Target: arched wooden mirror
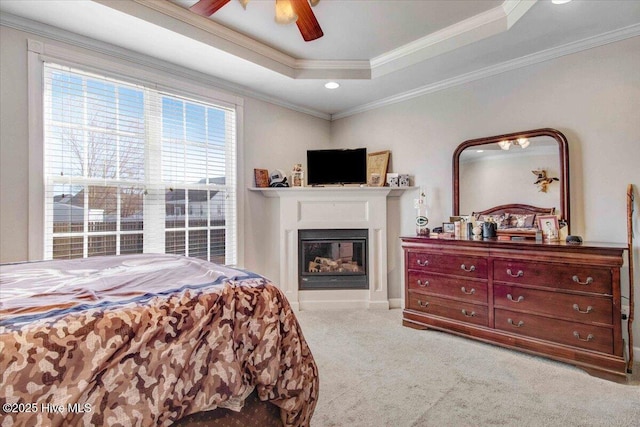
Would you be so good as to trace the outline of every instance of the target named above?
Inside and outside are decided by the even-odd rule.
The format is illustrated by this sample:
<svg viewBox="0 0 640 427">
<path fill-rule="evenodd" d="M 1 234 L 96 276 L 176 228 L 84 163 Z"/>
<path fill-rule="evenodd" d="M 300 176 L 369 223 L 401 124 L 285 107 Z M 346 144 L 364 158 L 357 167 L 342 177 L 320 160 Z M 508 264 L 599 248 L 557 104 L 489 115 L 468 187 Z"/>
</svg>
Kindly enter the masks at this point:
<svg viewBox="0 0 640 427">
<path fill-rule="evenodd" d="M 568 144 L 565 136 L 555 129 L 545 128 L 476 139 L 466 141 L 459 145 L 453 154 L 453 215 L 463 215 L 490 210 L 496 207 L 508 205 L 518 205 L 526 208 L 541 208 L 540 212 L 553 208 L 569 228 L 570 209 Z M 548 184 L 543 188 L 544 178 L 540 178 L 534 171 L 544 171 Z"/>
</svg>

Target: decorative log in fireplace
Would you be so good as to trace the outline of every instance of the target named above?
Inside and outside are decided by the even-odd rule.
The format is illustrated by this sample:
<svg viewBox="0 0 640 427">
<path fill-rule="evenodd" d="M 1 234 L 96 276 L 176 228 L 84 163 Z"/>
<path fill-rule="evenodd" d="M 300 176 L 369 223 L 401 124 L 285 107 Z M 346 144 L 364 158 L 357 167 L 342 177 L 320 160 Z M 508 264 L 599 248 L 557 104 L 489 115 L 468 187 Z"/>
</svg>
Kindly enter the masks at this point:
<svg viewBox="0 0 640 427">
<path fill-rule="evenodd" d="M 368 289 L 367 260 L 367 247 L 368 229 L 314 229 L 314 230 L 298 230 L 299 242 L 298 246 L 299 260 L 299 289 L 303 290 L 316 289 Z"/>
</svg>

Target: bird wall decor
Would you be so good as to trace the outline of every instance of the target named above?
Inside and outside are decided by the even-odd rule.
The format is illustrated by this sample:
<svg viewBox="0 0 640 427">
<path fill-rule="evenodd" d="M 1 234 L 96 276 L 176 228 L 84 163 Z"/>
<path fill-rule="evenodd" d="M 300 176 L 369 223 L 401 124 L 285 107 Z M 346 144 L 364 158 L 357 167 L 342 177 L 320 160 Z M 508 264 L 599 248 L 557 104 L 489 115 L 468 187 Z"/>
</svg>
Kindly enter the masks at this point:
<svg viewBox="0 0 640 427">
<path fill-rule="evenodd" d="M 558 177 L 547 177 L 547 171 L 543 169 L 536 170 L 531 171 L 537 178 L 534 184 L 538 186 L 538 191 L 546 193 L 548 189 L 548 185 L 555 181 L 559 181 Z"/>
</svg>

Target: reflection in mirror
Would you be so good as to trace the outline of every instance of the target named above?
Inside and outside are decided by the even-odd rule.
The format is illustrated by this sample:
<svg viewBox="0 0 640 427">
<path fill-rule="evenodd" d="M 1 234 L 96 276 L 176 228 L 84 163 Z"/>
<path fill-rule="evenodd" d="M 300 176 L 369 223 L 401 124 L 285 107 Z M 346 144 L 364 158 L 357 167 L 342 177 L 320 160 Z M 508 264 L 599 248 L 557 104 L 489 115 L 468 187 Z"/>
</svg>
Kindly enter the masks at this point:
<svg viewBox="0 0 640 427">
<path fill-rule="evenodd" d="M 554 207 L 559 210 L 560 187 L 557 181 L 548 184 L 546 192 L 542 192 L 536 183 L 538 174 L 533 171 L 545 170 L 547 177 L 559 177 L 558 146 L 554 139 L 544 136 L 530 139 L 531 145 L 524 149 L 517 146 L 505 151 L 496 144 L 468 148 L 461 153 L 459 161 L 460 167 L 460 212 L 465 215 L 475 211 L 481 211 L 495 206 L 515 203 L 526 204 L 542 207 Z"/>
<path fill-rule="evenodd" d="M 566 139 L 562 133 L 552 129 L 541 129 L 467 141 L 461 144 L 454 154 L 453 164 L 454 174 L 454 215 L 465 215 L 502 205 L 513 204 L 522 204 L 545 208 L 555 208 L 560 217 L 568 221 L 569 212 L 568 173 L 568 156 Z M 540 175 L 546 174 L 546 179 Z"/>
</svg>

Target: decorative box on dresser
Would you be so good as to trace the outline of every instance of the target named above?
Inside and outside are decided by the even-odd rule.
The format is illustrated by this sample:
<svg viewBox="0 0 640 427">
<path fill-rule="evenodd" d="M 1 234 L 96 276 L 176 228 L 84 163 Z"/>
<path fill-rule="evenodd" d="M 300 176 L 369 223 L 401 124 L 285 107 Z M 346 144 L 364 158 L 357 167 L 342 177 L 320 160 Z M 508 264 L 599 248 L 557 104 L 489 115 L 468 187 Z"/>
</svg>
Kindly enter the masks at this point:
<svg viewBox="0 0 640 427">
<path fill-rule="evenodd" d="M 402 237 L 402 244 L 405 256 L 405 308 L 403 314 L 403 325 L 419 329 L 432 328 L 573 364 L 594 375 L 620 382 L 626 381 L 626 366 L 623 346 L 621 310 L 620 271 L 626 244 L 587 243 L 572 245 L 564 243 L 536 243 L 532 241 L 514 241 L 447 239 L 416 237 Z"/>
</svg>

